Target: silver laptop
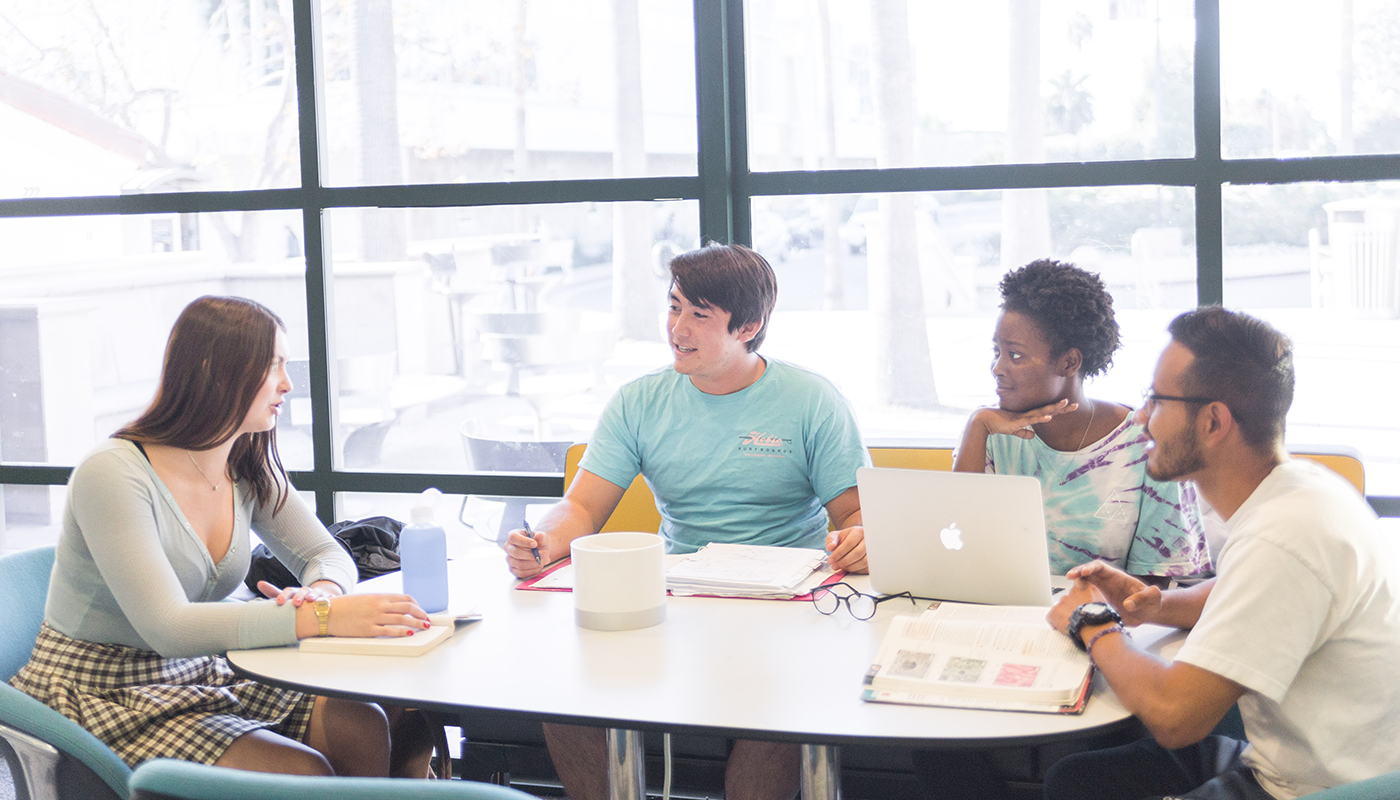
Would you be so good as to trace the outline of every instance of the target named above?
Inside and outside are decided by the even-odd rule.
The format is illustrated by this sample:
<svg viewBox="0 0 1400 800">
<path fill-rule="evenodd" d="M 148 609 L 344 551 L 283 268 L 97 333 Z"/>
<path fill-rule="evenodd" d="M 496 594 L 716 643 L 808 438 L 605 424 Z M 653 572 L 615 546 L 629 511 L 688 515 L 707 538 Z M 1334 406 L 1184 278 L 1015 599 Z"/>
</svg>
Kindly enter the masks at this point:
<svg viewBox="0 0 1400 800">
<path fill-rule="evenodd" d="M 867 467 L 856 471 L 872 589 L 884 595 L 908 591 L 919 597 L 970 603 L 1049 606 L 1052 597 L 1040 482 L 1035 477 Z"/>
</svg>

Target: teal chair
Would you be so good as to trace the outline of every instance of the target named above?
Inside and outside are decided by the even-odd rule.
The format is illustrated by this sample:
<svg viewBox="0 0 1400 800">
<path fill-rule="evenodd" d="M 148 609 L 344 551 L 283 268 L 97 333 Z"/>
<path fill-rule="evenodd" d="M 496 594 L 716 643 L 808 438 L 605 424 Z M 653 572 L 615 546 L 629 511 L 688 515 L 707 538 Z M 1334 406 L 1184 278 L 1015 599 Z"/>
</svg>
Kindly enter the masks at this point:
<svg viewBox="0 0 1400 800">
<path fill-rule="evenodd" d="M 131 800 L 496 800 L 532 800 L 532 796 L 510 788 L 482 783 L 454 780 L 420 780 L 380 778 L 307 777 L 242 771 L 168 759 L 156 759 L 140 764 L 130 779 Z"/>
<path fill-rule="evenodd" d="M 0 602 L 6 609 L 6 623 L 0 627 L 0 752 L 9 764 L 18 800 L 125 800 L 131 771 L 117 755 L 79 725 L 8 684 L 8 680 L 28 661 L 42 622 L 55 549 L 46 547 L 0 556 Z"/>
<path fill-rule="evenodd" d="M 1395 800 L 1400 797 L 1400 769 L 1377 777 L 1321 791 L 1306 796 L 1307 800 Z"/>
</svg>

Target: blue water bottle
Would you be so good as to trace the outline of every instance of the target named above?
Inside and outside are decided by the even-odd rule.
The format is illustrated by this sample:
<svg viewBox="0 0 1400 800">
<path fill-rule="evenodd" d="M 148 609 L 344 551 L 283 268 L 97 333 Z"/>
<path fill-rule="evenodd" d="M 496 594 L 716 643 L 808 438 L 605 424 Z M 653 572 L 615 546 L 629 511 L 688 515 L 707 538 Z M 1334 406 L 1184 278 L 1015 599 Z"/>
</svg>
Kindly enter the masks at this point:
<svg viewBox="0 0 1400 800">
<path fill-rule="evenodd" d="M 434 510 L 441 493 L 433 487 L 423 492 L 419 502 L 411 511 L 411 523 L 403 528 L 400 534 L 400 555 L 403 589 L 406 594 L 411 595 L 426 613 L 444 612 L 448 606 L 449 593 L 448 586 L 446 540 L 445 531 L 434 522 Z"/>
</svg>

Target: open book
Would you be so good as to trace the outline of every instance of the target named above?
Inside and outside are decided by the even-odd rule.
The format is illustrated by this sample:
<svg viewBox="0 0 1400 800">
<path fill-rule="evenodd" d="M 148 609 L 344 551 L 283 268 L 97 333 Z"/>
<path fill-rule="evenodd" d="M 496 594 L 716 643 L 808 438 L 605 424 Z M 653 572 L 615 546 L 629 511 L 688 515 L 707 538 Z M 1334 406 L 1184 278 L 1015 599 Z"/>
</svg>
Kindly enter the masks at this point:
<svg viewBox="0 0 1400 800">
<path fill-rule="evenodd" d="M 864 698 L 868 701 L 1055 713 L 1077 713 L 1084 710 L 1092 668 L 1087 656 L 1045 622 L 1046 607 L 984 606 L 938 602 L 920 614 L 905 614 L 894 618 L 865 680 Z"/>
<path fill-rule="evenodd" d="M 458 625 L 478 621 L 483 617 L 477 610 L 473 609 L 462 613 L 442 612 L 428 615 L 433 627 L 415 632 L 413 636 L 391 637 L 313 637 L 300 640 L 299 646 L 300 652 L 400 656 L 418 656 L 432 649 L 452 636 Z"/>
</svg>

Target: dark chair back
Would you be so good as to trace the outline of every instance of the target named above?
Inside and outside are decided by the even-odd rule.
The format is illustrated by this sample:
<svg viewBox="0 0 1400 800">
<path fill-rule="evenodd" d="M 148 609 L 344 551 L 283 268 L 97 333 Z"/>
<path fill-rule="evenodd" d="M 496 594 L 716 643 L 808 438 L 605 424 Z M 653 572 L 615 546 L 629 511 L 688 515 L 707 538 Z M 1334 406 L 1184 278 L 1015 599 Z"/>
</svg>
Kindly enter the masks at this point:
<svg viewBox="0 0 1400 800">
<path fill-rule="evenodd" d="M 565 458 L 572 441 L 522 441 L 490 439 L 471 435 L 463 430 L 461 435 L 472 470 L 482 472 L 564 473 Z"/>
</svg>

